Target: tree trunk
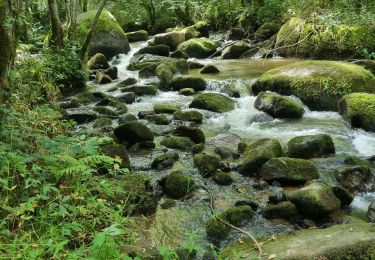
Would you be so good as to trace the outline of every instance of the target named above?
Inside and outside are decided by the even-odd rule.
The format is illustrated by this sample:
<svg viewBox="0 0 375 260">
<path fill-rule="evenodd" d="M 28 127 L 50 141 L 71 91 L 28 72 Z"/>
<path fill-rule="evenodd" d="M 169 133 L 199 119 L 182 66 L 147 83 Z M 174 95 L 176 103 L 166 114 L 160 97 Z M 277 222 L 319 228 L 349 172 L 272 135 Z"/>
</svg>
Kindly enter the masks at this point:
<svg viewBox="0 0 375 260">
<path fill-rule="evenodd" d="M 83 7 L 82 5 L 83 12 L 87 12 L 88 10 L 88 0 L 83 0 Z"/>
<path fill-rule="evenodd" d="M 78 12 L 79 8 L 79 1 L 77 0 L 70 0 L 70 4 L 69 9 L 70 9 L 69 14 L 70 12 L 70 17 L 68 25 L 68 39 L 71 39 L 71 37 L 76 29 Z"/>
<path fill-rule="evenodd" d="M 80 56 L 82 63 L 85 59 L 85 57 L 94 31 L 95 31 L 96 25 L 103 10 L 106 4 L 107 0 L 103 0 L 94 18 L 90 29 L 89 30 L 84 42 L 80 50 Z"/>
<path fill-rule="evenodd" d="M 48 0 L 49 12 L 50 16 L 51 28 L 51 34 L 50 45 L 59 49 L 63 47 L 64 43 L 63 41 L 64 35 L 60 20 L 59 18 L 58 9 L 57 5 L 56 0 Z"/>
</svg>

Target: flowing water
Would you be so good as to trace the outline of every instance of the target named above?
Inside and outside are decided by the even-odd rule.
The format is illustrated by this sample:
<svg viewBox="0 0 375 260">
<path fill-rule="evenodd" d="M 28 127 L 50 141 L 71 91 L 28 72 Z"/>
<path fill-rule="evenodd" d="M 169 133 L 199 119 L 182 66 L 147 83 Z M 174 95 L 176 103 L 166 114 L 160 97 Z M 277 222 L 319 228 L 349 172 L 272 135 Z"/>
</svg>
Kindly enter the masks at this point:
<svg viewBox="0 0 375 260">
<path fill-rule="evenodd" d="M 266 137 L 278 139 L 284 146 L 290 138 L 302 135 L 326 133 L 333 137 L 336 148 L 337 154 L 349 154 L 361 157 L 370 157 L 375 155 L 375 133 L 371 133 L 358 129 L 353 129 L 335 112 L 321 112 L 311 111 L 306 107 L 306 112 L 302 119 L 294 120 L 286 120 L 274 119 L 258 111 L 254 107 L 255 98 L 249 91 L 252 83 L 264 72 L 283 65 L 295 62 L 295 59 L 277 59 L 221 60 L 197 60 L 202 63 L 214 63 L 222 72 L 215 75 L 204 75 L 208 82 L 207 92 L 225 92 L 226 87 L 230 84 L 234 85 L 241 93 L 234 110 L 226 113 L 220 114 L 199 110 L 204 116 L 204 123 L 200 126 L 206 135 L 206 148 L 223 145 L 235 150 L 240 140 L 251 141 Z M 204 227 L 210 216 L 208 204 L 209 197 L 206 191 L 199 184 L 202 180 L 195 178 L 199 188 L 192 199 L 177 202 L 177 206 L 167 210 L 159 209 L 153 219 L 145 240 L 155 246 L 177 244 L 187 236 L 193 230 L 197 230 L 196 238 L 205 248 L 209 245 L 204 234 Z M 218 186 L 211 180 L 206 180 L 207 184 L 215 195 L 215 205 L 218 210 L 227 208 L 237 201 L 251 198 L 265 204 L 270 193 L 277 192 L 278 188 L 274 187 L 259 191 L 252 188 L 253 180 L 234 172 L 235 183 L 227 187 Z M 156 186 L 158 180 L 170 173 L 170 170 L 158 171 L 152 170 L 150 166 L 151 160 L 165 151 L 158 145 L 163 134 L 167 133 L 175 127 L 173 123 L 169 126 L 158 126 L 145 122 L 156 133 L 160 135 L 155 141 L 157 147 L 153 152 L 135 153 L 130 153 L 130 157 L 134 170 L 150 176 Z M 162 103 L 175 104 L 186 110 L 193 97 L 179 95 L 177 92 L 163 92 L 159 91 L 156 96 L 145 96 L 128 106 L 130 113 L 136 114 L 140 111 L 152 110 L 154 104 Z M 243 228 L 261 237 L 265 237 L 289 231 L 292 227 L 287 223 L 274 223 L 259 217 L 255 221 Z M 129 77 L 137 77 L 137 72 L 128 71 L 126 68 L 132 55 L 140 48 L 144 46 L 146 42 L 132 44 L 132 51 L 126 55 L 121 55 L 111 63 L 119 68 L 119 80 L 104 86 L 91 86 L 91 89 L 106 91 L 122 80 Z M 370 200 L 375 198 L 375 193 L 357 194 L 351 206 L 353 212 L 359 213 L 367 210 Z M 179 165 L 188 174 L 194 177 L 199 175 L 193 166 L 191 153 L 180 152 Z M 229 238 L 219 246 L 224 246 L 234 239 L 239 237 L 238 233 L 232 232 Z M 155 82 L 156 78 L 140 79 L 139 84 Z M 202 76 L 196 69 L 188 74 Z M 118 92 L 108 92 L 107 94 L 116 95 Z"/>
</svg>

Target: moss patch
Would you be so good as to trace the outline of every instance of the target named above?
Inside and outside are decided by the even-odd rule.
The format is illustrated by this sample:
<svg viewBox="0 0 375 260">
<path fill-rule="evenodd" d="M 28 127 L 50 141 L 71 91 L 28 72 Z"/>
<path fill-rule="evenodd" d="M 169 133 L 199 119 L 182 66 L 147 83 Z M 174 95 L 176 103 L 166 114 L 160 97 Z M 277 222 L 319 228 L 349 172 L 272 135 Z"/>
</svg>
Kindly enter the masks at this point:
<svg viewBox="0 0 375 260">
<path fill-rule="evenodd" d="M 230 98 L 222 94 L 214 93 L 203 93 L 194 98 L 194 99 L 189 106 L 191 108 L 195 108 L 207 110 L 209 111 L 221 113 L 230 111 L 234 109 L 235 107 L 235 101 L 234 101 Z"/>
</svg>

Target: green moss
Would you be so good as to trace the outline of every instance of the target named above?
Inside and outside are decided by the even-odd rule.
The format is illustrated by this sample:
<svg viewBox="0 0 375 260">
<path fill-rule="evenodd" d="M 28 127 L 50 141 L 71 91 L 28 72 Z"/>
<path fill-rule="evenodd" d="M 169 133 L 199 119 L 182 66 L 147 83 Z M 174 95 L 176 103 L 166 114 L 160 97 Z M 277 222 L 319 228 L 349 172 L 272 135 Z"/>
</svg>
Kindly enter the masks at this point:
<svg viewBox="0 0 375 260">
<path fill-rule="evenodd" d="M 114 133 L 117 138 L 120 142 L 126 142 L 130 144 L 133 144 L 139 142 L 149 141 L 153 141 L 154 139 L 154 135 L 153 133 L 148 127 L 141 123 L 136 121 L 131 121 L 118 126 L 114 131 Z"/>
<path fill-rule="evenodd" d="M 272 181 L 276 180 L 285 183 L 303 183 L 310 180 L 319 178 L 319 173 L 313 162 L 307 160 L 290 158 L 286 157 L 280 157 L 272 159 L 265 163 L 259 171 L 259 176 L 263 179 L 267 181 Z"/>
<path fill-rule="evenodd" d="M 93 126 L 95 128 L 99 128 L 109 126 L 113 125 L 112 124 L 112 120 L 109 118 L 104 117 L 102 118 L 98 118 L 95 122 Z"/>
<path fill-rule="evenodd" d="M 277 36 L 277 46 L 291 46 L 293 47 L 279 49 L 278 53 L 283 56 L 293 56 L 320 59 L 333 59 L 344 58 L 361 57 L 364 49 L 375 50 L 375 26 L 368 24 L 342 25 L 326 26 L 326 25 L 310 23 L 303 19 L 294 17 L 282 26 Z"/>
<path fill-rule="evenodd" d="M 110 116 L 114 117 L 118 115 L 116 112 L 109 108 L 104 106 L 96 106 L 92 109 L 96 112 L 102 115 Z"/>
<path fill-rule="evenodd" d="M 174 111 L 173 118 L 176 120 L 184 121 L 188 121 L 198 123 L 202 123 L 203 119 L 203 116 L 200 112 L 196 111 L 181 111 L 179 110 L 175 112 Z"/>
<path fill-rule="evenodd" d="M 235 101 L 234 101 L 230 98 L 222 94 L 214 93 L 204 93 L 195 97 L 194 99 L 189 106 L 191 108 L 195 108 L 207 110 L 209 111 L 221 113 L 230 111 L 234 109 L 235 107 Z"/>
<path fill-rule="evenodd" d="M 171 82 L 170 87 L 174 90 L 180 90 L 186 88 L 192 88 L 196 91 L 202 91 L 206 89 L 207 85 L 207 83 L 203 78 L 190 76 L 178 76 L 180 77 L 175 77 Z"/>
<path fill-rule="evenodd" d="M 267 218 L 276 218 L 289 219 L 294 217 L 298 215 L 298 211 L 294 204 L 288 201 L 284 201 L 274 205 L 267 205 L 262 211 L 262 215 Z"/>
<path fill-rule="evenodd" d="M 194 157 L 194 166 L 198 168 L 198 170 L 203 177 L 208 177 L 213 176 L 216 172 L 220 165 L 220 159 L 216 156 L 210 155 L 203 153 L 199 153 L 201 154 L 196 154 Z"/>
<path fill-rule="evenodd" d="M 155 113 L 161 113 L 172 114 L 178 110 L 178 107 L 176 105 L 164 104 L 156 104 L 155 103 L 154 108 Z"/>
<path fill-rule="evenodd" d="M 156 86 L 150 85 L 131 85 L 133 86 L 128 86 L 121 89 L 121 92 L 133 92 L 138 95 L 156 95 L 158 89 Z"/>
<path fill-rule="evenodd" d="M 195 94 L 195 90 L 192 88 L 182 88 L 184 89 L 181 89 L 177 92 L 181 95 L 188 96 L 191 96 Z"/>
<path fill-rule="evenodd" d="M 265 163 L 271 159 L 276 157 L 280 157 L 284 155 L 284 152 L 279 141 L 272 139 L 265 138 L 257 141 L 247 147 L 244 155 L 241 167 L 241 173 L 245 175 L 252 175 L 258 171 Z"/>
<path fill-rule="evenodd" d="M 353 93 L 348 95 L 347 95 L 342 98 L 339 103 L 339 112 L 344 118 L 346 120 L 354 127 L 362 128 L 365 130 L 375 132 L 375 95 L 366 93 Z"/>
<path fill-rule="evenodd" d="M 194 143 L 190 138 L 182 136 L 173 136 L 169 137 L 166 137 L 162 140 L 160 144 L 165 146 L 168 148 L 182 150 L 189 150 L 194 144 Z"/>
<path fill-rule="evenodd" d="M 200 70 L 200 74 L 213 74 L 220 73 L 220 71 L 215 65 L 209 64 L 207 65 L 206 65 Z"/>
<path fill-rule="evenodd" d="M 147 120 L 150 122 L 151 122 L 157 125 L 167 125 L 171 122 L 170 121 L 165 115 L 156 114 L 154 115 L 148 115 L 144 118 Z"/>
<path fill-rule="evenodd" d="M 173 198 L 178 199 L 182 198 L 186 196 L 194 190 L 194 182 L 192 178 L 190 176 L 186 175 L 179 171 L 175 171 L 177 172 L 172 172 L 167 178 L 165 184 L 165 188 L 167 195 Z"/>
<path fill-rule="evenodd" d="M 277 258 L 282 260 L 291 259 L 299 259 L 303 260 L 312 259 L 329 259 L 338 260 L 373 259 L 375 256 L 375 224 L 363 223 L 365 224 L 348 224 L 336 225 L 328 228 L 322 229 L 302 230 L 294 232 L 291 234 L 280 236 L 275 240 L 266 243 L 262 245 L 262 249 L 269 255 L 275 254 Z M 231 245 L 223 250 L 220 255 L 220 259 L 233 259 L 237 256 L 241 254 L 243 259 L 259 259 L 259 254 L 256 250 L 254 244 L 249 238 Z"/>
<path fill-rule="evenodd" d="M 130 32 L 126 33 L 127 39 L 128 37 L 129 42 L 146 41 L 148 40 L 148 32 L 144 30 L 138 30 L 140 31 Z"/>
<path fill-rule="evenodd" d="M 206 58 L 208 57 L 215 52 L 218 46 L 216 43 L 207 38 L 194 38 L 179 44 L 177 49 L 183 51 L 191 57 L 194 58 Z"/>
<path fill-rule="evenodd" d="M 224 172 L 220 171 L 216 173 L 213 178 L 216 183 L 220 185 L 224 185 L 224 186 L 232 184 L 234 180 L 231 174 Z"/>
<path fill-rule="evenodd" d="M 253 93 L 257 94 L 262 91 L 273 91 L 283 95 L 294 95 L 298 97 L 307 105 L 313 109 L 337 111 L 338 107 L 337 104 L 340 98 L 345 95 L 354 92 L 362 92 L 375 93 L 375 77 L 368 71 L 362 67 L 357 65 L 345 62 L 323 61 L 303 61 L 291 64 L 275 69 L 269 71 L 265 73 L 256 81 L 252 87 Z"/>
<path fill-rule="evenodd" d="M 317 135 L 299 136 L 288 141 L 287 146 L 287 153 L 289 157 L 298 158 L 306 158 L 304 159 L 312 158 L 316 158 L 321 157 L 335 153 L 335 147 L 331 136 L 327 134 L 321 134 Z"/>
</svg>

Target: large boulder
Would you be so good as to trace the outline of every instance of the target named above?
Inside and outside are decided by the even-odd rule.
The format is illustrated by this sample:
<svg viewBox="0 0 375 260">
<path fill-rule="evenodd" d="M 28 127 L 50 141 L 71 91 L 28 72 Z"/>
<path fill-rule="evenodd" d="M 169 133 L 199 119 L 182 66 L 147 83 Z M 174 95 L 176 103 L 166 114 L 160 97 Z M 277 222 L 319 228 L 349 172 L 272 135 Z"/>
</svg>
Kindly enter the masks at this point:
<svg viewBox="0 0 375 260">
<path fill-rule="evenodd" d="M 252 88 L 254 95 L 266 91 L 271 91 L 276 92 L 282 95 L 293 95 L 299 97 L 310 109 L 337 111 L 338 107 L 337 105 L 340 98 L 347 94 L 355 92 L 360 92 L 375 93 L 375 76 L 370 72 L 362 67 L 357 65 L 345 62 L 327 61 L 302 61 L 279 67 L 267 72 L 257 79 Z"/>
<path fill-rule="evenodd" d="M 293 138 L 287 142 L 287 153 L 289 157 L 298 158 L 302 158 L 306 159 L 311 158 L 317 158 L 326 156 L 335 153 L 335 147 L 331 136 L 327 134 L 317 134 L 319 135 L 314 135 L 300 136 Z"/>
<path fill-rule="evenodd" d="M 174 32 L 169 32 L 155 35 L 154 38 L 154 42 L 156 45 L 163 44 L 168 46 L 171 50 L 175 50 L 177 46 L 185 41 L 185 34 L 184 32 L 176 31 L 172 31 Z"/>
<path fill-rule="evenodd" d="M 363 55 L 362 51 L 366 49 L 371 51 L 375 50 L 375 26 L 370 24 L 333 25 L 313 24 L 301 18 L 291 18 L 288 22 L 281 27 L 277 36 L 276 47 L 289 46 L 291 47 L 281 48 L 277 50 L 277 53 L 282 56 L 287 56 L 320 59 L 335 59 L 353 57 L 359 57 Z"/>
<path fill-rule="evenodd" d="M 369 131 L 375 132 L 375 94 L 361 93 L 353 93 L 345 96 L 340 100 L 339 105 L 339 112 L 343 117 L 346 120 L 354 127 L 363 129 Z"/>
<path fill-rule="evenodd" d="M 214 112 L 221 113 L 230 111 L 234 109 L 235 107 L 235 101 L 234 101 L 230 98 L 222 94 L 216 93 L 204 93 L 195 97 L 193 101 L 190 103 L 189 107 L 192 108 L 202 109 Z"/>
<path fill-rule="evenodd" d="M 156 86 L 152 85 L 131 85 L 133 86 L 128 86 L 121 89 L 121 92 L 132 92 L 137 95 L 143 96 L 144 95 L 150 95 L 155 96 L 158 90 L 158 89 Z"/>
<path fill-rule="evenodd" d="M 139 50 L 136 54 L 150 54 L 155 55 L 164 56 L 168 57 L 169 55 L 170 49 L 167 45 L 161 44 L 162 45 L 148 46 L 144 47 Z"/>
<path fill-rule="evenodd" d="M 177 91 L 186 88 L 191 88 L 195 90 L 196 91 L 201 91 L 205 90 L 207 86 L 207 82 L 203 79 L 199 77 L 189 76 L 179 76 L 174 78 L 173 78 L 170 83 L 170 86 L 172 89 Z"/>
<path fill-rule="evenodd" d="M 189 57 L 194 58 L 206 58 L 213 54 L 219 46 L 214 42 L 207 38 L 194 38 L 182 43 L 178 45 L 177 49 L 182 51 L 186 53 Z"/>
<path fill-rule="evenodd" d="M 139 122 L 135 121 L 131 121 L 121 125 L 114 129 L 114 133 L 116 137 L 120 142 L 130 146 L 130 145 L 141 142 L 153 141 L 154 139 L 154 135 L 152 131 L 145 125 Z"/>
<path fill-rule="evenodd" d="M 177 111 L 173 114 L 173 119 L 176 120 L 192 122 L 198 123 L 202 123 L 203 119 L 203 115 L 200 112 L 191 110 L 192 111 L 179 111 L 181 110 Z"/>
<path fill-rule="evenodd" d="M 144 30 L 140 30 L 138 31 L 130 32 L 126 33 L 126 35 L 129 41 L 130 42 L 147 41 L 148 39 L 148 32 Z"/>
<path fill-rule="evenodd" d="M 277 118 L 301 118 L 304 113 L 304 108 L 302 104 L 296 100 L 291 97 L 283 96 L 275 93 L 267 92 L 260 92 L 257 97 L 254 104 L 255 108 Z"/>
<path fill-rule="evenodd" d="M 261 178 L 267 181 L 273 181 L 275 180 L 283 183 L 290 184 L 288 183 L 294 184 L 303 183 L 310 180 L 315 179 L 319 177 L 318 171 L 313 162 L 307 160 L 301 159 L 297 159 L 285 157 L 278 157 L 270 160 L 263 165 L 259 171 L 258 174 Z"/>
<path fill-rule="evenodd" d="M 95 55 L 90 58 L 86 65 L 89 70 L 104 70 L 110 68 L 110 66 L 106 58 L 103 54 L 99 53 L 96 53 Z"/>
<path fill-rule="evenodd" d="M 282 157 L 284 154 L 283 150 L 279 141 L 272 139 L 265 138 L 257 141 L 247 147 L 245 152 L 240 170 L 241 170 L 241 173 L 248 176 L 253 175 L 268 161 L 274 158 L 278 157 Z"/>
<path fill-rule="evenodd" d="M 334 172 L 335 179 L 346 189 L 353 193 L 370 191 L 375 187 L 374 180 L 374 176 L 371 172 L 371 170 L 368 165 L 344 165 L 337 168 Z"/>
<path fill-rule="evenodd" d="M 356 223 L 354 224 L 345 224 L 335 225 L 331 227 L 322 229 L 314 229 L 300 230 L 276 237 L 277 238 L 262 245 L 263 251 L 267 253 L 268 258 L 272 260 L 271 256 L 275 256 L 274 259 L 283 260 L 288 260 L 297 259 L 301 260 L 320 259 L 347 259 L 372 259 L 375 254 L 375 224 L 363 223 Z M 259 253 L 250 238 L 242 239 L 226 248 L 220 253 L 220 259 L 237 259 L 239 255 L 244 256 L 243 259 L 258 259 Z"/>
<path fill-rule="evenodd" d="M 234 44 L 227 47 L 223 50 L 222 55 L 221 54 L 222 59 L 238 59 L 243 53 L 247 51 L 251 48 L 249 44 L 244 41 L 239 41 L 235 43 Z"/>
<path fill-rule="evenodd" d="M 205 141 L 205 136 L 203 132 L 200 128 L 185 126 L 178 126 L 173 132 L 174 135 L 179 136 L 183 136 L 188 137 L 194 142 L 198 144 L 199 143 L 204 143 Z"/>
<path fill-rule="evenodd" d="M 194 190 L 194 183 L 193 179 L 189 176 L 179 171 L 175 171 L 170 174 L 166 179 L 165 184 L 165 191 L 167 195 L 175 199 L 179 199 L 185 197 Z"/>
<path fill-rule="evenodd" d="M 271 204 L 266 206 L 262 211 L 262 215 L 266 218 L 268 218 L 273 219 L 271 218 L 289 219 L 294 217 L 298 215 L 298 211 L 295 205 L 289 201 L 284 201 L 277 204 Z"/>
<path fill-rule="evenodd" d="M 313 182 L 306 186 L 295 191 L 291 192 L 287 195 L 288 200 L 295 204 L 300 213 L 310 218 L 315 219 L 322 219 L 327 215 L 341 208 L 341 203 L 332 190 L 332 186 L 324 183 Z"/>
<path fill-rule="evenodd" d="M 103 10 L 100 16 L 91 40 L 88 50 L 88 55 L 91 56 L 97 53 L 101 53 L 105 55 L 107 59 L 109 59 L 118 54 L 122 53 L 126 53 L 130 51 L 130 46 L 127 38 L 125 33 L 114 17 L 109 11 Z M 77 27 L 74 35 L 82 44 L 86 37 L 91 26 L 93 20 L 97 12 L 96 10 L 92 10 L 78 15 L 77 20 Z"/>
<path fill-rule="evenodd" d="M 180 150 L 190 150 L 195 143 L 188 137 L 182 136 L 167 136 L 169 137 L 164 137 L 164 139 L 159 143 L 162 145 L 168 148 Z"/>
<path fill-rule="evenodd" d="M 172 65 L 182 73 L 183 72 L 187 71 L 187 69 L 188 69 L 186 60 L 180 59 L 176 59 L 168 57 L 150 54 L 145 53 L 147 54 L 137 54 L 132 57 L 128 66 L 128 69 L 133 71 L 135 70 L 139 70 L 146 67 L 153 65 L 155 66 L 155 68 L 159 65 L 164 63 L 172 66 Z"/>
<path fill-rule="evenodd" d="M 214 175 L 219 167 L 220 167 L 220 159 L 216 156 L 203 153 L 199 153 L 201 154 L 196 154 L 194 157 L 194 165 L 198 170 L 200 174 L 204 177 L 209 177 Z"/>
</svg>

